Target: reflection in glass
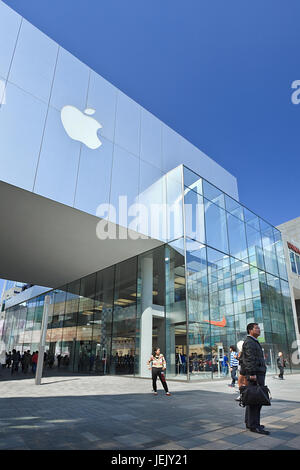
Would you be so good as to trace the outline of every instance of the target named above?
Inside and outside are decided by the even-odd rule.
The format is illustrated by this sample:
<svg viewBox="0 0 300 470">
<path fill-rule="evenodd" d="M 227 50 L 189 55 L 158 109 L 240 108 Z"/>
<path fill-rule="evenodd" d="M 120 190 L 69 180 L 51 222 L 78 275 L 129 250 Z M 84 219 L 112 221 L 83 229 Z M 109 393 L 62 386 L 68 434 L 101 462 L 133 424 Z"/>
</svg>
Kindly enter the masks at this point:
<svg viewBox="0 0 300 470">
<path fill-rule="evenodd" d="M 82 111 L 87 107 L 86 104 L 90 69 L 67 51 L 60 47 L 59 50 L 55 74 L 52 92 L 51 95 L 50 105 L 57 109 L 59 112 L 65 105 L 71 105 L 78 108 Z"/>
<path fill-rule="evenodd" d="M 1 0 L 0 5 L 0 45 L 1 43 L 0 52 L 0 77 L 7 78 L 8 73 L 17 39 L 18 33 L 22 19 L 17 13 L 7 6 Z"/>
<path fill-rule="evenodd" d="M 188 358 L 186 322 L 186 307 L 185 276 L 183 238 L 165 246 L 166 292 L 166 351 L 167 373 L 169 378 L 173 377 L 180 380 L 185 380 L 188 373 Z"/>
<path fill-rule="evenodd" d="M 80 143 L 69 138 L 64 129 L 61 122 L 59 113 L 55 109 L 50 108 L 48 114 L 40 157 L 39 162 L 34 190 L 38 194 L 73 207 L 78 167 L 80 148 Z"/>
<path fill-rule="evenodd" d="M 245 226 L 244 222 L 231 214 L 227 213 L 228 234 L 229 240 L 230 254 L 235 257 L 244 260 L 248 261 L 247 243 L 246 240 Z"/>
<path fill-rule="evenodd" d="M 144 109 L 141 109 L 141 155 L 140 153 L 141 160 L 144 160 L 158 168 L 160 170 L 162 170 L 162 129 L 161 122 L 154 116 L 150 113 Z"/>
<path fill-rule="evenodd" d="M 195 192 L 185 187 L 184 196 L 185 225 L 185 231 L 186 237 L 205 243 L 205 229 L 204 212 L 204 208 L 203 197 Z"/>
<path fill-rule="evenodd" d="M 102 145 L 99 149 L 95 150 L 88 149 L 86 146 L 82 146 L 80 156 L 80 160 L 74 207 L 96 216 L 97 207 L 101 204 L 109 204 L 110 181 L 112 162 L 113 144 L 102 137 Z"/>
<path fill-rule="evenodd" d="M 203 193 L 205 197 L 217 205 L 223 208 L 225 208 L 225 204 L 224 193 L 214 186 L 209 183 L 205 180 L 203 180 Z"/>
<path fill-rule="evenodd" d="M 0 107 L 0 154 L 1 180 L 27 190 L 32 191 L 41 142 L 42 134 L 46 116 L 46 105 L 39 100 L 28 94 L 12 84 L 8 84 L 6 88 L 6 104 Z"/>
<path fill-rule="evenodd" d="M 58 45 L 27 21 L 23 19 L 11 69 L 9 76 L 9 80 L 34 96 L 48 103 L 55 67 L 58 50 Z"/>
<path fill-rule="evenodd" d="M 206 241 L 208 245 L 215 248 L 228 253 L 228 240 L 227 233 L 226 214 L 225 210 L 209 201 L 204 198 L 205 208 Z"/>
<path fill-rule="evenodd" d="M 91 70 L 87 106 L 96 110 L 96 112 L 93 117 L 101 123 L 102 127 L 100 131 L 99 130 L 100 135 L 113 142 L 114 135 L 116 111 L 117 89 L 102 77 Z"/>
<path fill-rule="evenodd" d="M 117 106 L 115 137 L 115 143 L 127 151 L 136 156 L 139 156 L 140 150 L 140 117 L 141 109 L 139 105 L 120 91 L 118 89 Z"/>
</svg>

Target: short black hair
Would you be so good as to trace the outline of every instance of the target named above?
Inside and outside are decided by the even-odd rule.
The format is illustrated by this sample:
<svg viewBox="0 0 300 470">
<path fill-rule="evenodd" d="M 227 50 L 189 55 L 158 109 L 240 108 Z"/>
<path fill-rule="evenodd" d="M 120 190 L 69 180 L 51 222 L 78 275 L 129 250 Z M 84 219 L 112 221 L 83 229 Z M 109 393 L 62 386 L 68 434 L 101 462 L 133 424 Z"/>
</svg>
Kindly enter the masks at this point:
<svg viewBox="0 0 300 470">
<path fill-rule="evenodd" d="M 231 345 L 230 348 L 234 351 L 236 351 L 236 347 L 233 345 Z"/>
<path fill-rule="evenodd" d="M 247 333 L 249 334 L 252 329 L 253 331 L 254 326 L 259 324 L 257 323 L 253 322 L 255 323 L 249 323 L 247 326 Z"/>
</svg>

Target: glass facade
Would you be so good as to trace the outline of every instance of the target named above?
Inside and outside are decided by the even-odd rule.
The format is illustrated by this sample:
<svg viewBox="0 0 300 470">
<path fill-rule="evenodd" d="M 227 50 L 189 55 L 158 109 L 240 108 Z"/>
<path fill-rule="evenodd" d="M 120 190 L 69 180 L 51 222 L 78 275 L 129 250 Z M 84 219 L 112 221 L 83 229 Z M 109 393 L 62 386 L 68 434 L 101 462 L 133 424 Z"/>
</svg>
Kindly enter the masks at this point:
<svg viewBox="0 0 300 470">
<path fill-rule="evenodd" d="M 229 348 L 245 338 L 247 323 L 258 322 L 261 329 L 260 341 L 263 348 L 269 372 L 275 373 L 277 353 L 281 350 L 288 362 L 288 371 L 296 370 L 297 366 L 292 363 L 292 343 L 296 338 L 292 307 L 280 232 L 255 214 L 189 169 L 181 165 L 164 177 L 165 201 L 177 207 L 174 213 L 166 215 L 166 243 L 157 248 L 85 277 L 7 310 L 3 330 L 3 340 L 7 349 L 32 350 L 38 349 L 45 296 L 50 296 L 50 308 L 46 341 L 48 354 L 55 358 L 54 367 L 78 373 L 121 374 L 150 377 L 146 364 L 153 347 L 159 346 L 166 356 L 168 378 L 180 380 L 198 380 L 224 377 L 221 361 L 224 354 L 229 354 Z"/>
</svg>

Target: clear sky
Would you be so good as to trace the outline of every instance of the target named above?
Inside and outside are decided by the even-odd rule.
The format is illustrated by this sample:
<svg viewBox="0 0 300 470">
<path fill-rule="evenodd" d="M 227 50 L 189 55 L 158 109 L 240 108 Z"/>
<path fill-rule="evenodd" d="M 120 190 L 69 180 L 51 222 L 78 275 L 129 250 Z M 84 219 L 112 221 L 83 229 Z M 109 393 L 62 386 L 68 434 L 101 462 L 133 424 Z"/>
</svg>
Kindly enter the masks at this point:
<svg viewBox="0 0 300 470">
<path fill-rule="evenodd" d="M 197 146 L 238 178 L 240 201 L 273 224 L 277 225 L 300 215 L 299 205 L 300 161 L 300 106 L 291 103 L 291 83 L 300 78 L 300 0 L 226 0 L 5 0 L 8 4 L 48 35 L 100 74 Z"/>
</svg>

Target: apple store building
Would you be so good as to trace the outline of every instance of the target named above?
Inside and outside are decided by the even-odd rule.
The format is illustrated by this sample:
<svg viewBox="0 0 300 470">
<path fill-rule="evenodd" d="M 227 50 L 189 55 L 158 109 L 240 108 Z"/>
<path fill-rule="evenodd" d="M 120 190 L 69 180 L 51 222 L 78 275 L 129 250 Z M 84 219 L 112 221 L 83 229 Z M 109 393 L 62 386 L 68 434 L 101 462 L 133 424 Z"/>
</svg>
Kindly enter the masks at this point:
<svg viewBox="0 0 300 470">
<path fill-rule="evenodd" d="M 269 372 L 275 373 L 277 353 L 281 350 L 288 362 L 287 372 L 296 372 L 298 367 L 292 359 L 296 341 L 296 317 L 291 300 L 280 231 L 240 203 L 236 178 L 205 154 L 7 6 L 0 2 L 0 196 L 1 224 L 0 239 L 2 255 L 0 277 L 28 283 L 32 286 L 4 303 L 0 321 L 0 350 L 37 351 L 40 342 L 43 320 L 47 322 L 45 347 L 51 366 L 67 373 L 116 374 L 149 377 L 147 362 L 154 347 L 159 347 L 166 357 L 168 378 L 188 381 L 223 377 L 228 373 L 222 366 L 224 356 L 229 354 L 229 348 L 245 339 L 247 323 L 257 322 L 261 330 L 260 340 Z"/>
</svg>

